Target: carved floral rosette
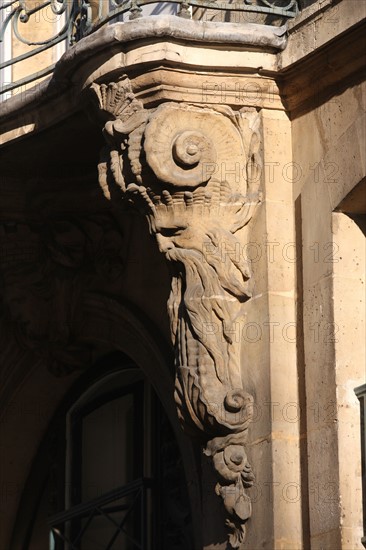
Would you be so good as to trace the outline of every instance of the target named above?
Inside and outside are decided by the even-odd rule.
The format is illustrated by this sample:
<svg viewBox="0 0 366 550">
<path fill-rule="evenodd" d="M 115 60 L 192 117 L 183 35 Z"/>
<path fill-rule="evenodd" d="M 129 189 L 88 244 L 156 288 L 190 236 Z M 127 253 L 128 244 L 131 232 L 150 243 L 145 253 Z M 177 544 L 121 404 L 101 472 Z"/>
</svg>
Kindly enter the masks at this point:
<svg viewBox="0 0 366 550">
<path fill-rule="evenodd" d="M 253 397 L 246 392 L 242 379 L 240 364 L 240 344 L 232 339 L 232 326 L 240 314 L 243 302 L 251 296 L 250 264 L 238 250 L 249 238 L 249 223 L 260 200 L 259 187 L 261 170 L 260 149 L 260 117 L 255 110 L 243 109 L 236 112 L 225 106 L 208 106 L 168 102 L 148 111 L 134 95 L 128 77 L 122 77 L 118 82 L 91 86 L 104 120 L 104 133 L 107 145 L 99 165 L 99 182 L 108 199 L 122 196 L 131 202 L 147 217 L 151 233 L 155 236 L 160 250 L 172 266 L 172 285 L 168 306 L 176 363 L 175 397 L 179 416 L 186 431 L 201 438 L 205 454 L 211 456 L 218 479 L 216 491 L 222 498 L 226 511 L 230 545 L 237 549 L 244 539 L 245 524 L 251 514 L 251 504 L 245 489 L 252 485 L 254 478 L 246 453 L 247 431 L 252 418 Z"/>
</svg>

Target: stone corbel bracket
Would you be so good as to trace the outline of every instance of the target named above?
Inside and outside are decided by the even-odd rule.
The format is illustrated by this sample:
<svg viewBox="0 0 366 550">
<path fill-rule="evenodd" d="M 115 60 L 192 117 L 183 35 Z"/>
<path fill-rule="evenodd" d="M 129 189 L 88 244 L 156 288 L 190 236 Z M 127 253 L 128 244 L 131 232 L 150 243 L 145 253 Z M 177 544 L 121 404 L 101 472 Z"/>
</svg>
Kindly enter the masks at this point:
<svg viewBox="0 0 366 550">
<path fill-rule="evenodd" d="M 240 343 L 231 338 L 233 324 L 240 314 L 243 302 L 251 297 L 250 263 L 237 252 L 249 239 L 249 223 L 260 200 L 259 186 L 261 174 L 260 137 L 260 116 L 254 108 L 235 112 L 227 106 L 206 107 L 202 105 L 167 102 L 149 110 L 134 96 L 128 77 L 123 76 L 116 83 L 92 84 L 91 90 L 103 119 L 106 144 L 99 167 L 99 181 L 106 197 L 118 201 L 122 198 L 129 200 L 146 216 L 151 232 L 156 238 L 160 250 L 172 266 L 172 283 L 168 307 L 176 366 L 175 398 L 180 419 L 187 433 L 201 438 L 205 454 L 211 456 L 218 480 L 215 491 L 222 497 L 226 512 L 230 546 L 238 549 L 245 537 L 245 525 L 251 514 L 251 502 L 245 490 L 253 484 L 254 476 L 246 454 L 247 433 L 252 417 L 253 399 L 243 385 L 240 361 Z"/>
</svg>

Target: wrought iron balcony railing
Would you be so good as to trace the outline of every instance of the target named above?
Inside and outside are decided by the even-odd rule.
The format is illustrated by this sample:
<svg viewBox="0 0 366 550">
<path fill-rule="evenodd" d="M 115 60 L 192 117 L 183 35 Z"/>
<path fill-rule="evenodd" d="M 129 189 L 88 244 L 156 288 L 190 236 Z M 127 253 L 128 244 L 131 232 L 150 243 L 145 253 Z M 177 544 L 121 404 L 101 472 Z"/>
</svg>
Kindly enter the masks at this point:
<svg viewBox="0 0 366 550">
<path fill-rule="evenodd" d="M 111 22 L 136 19 L 143 15 L 166 13 L 168 5 L 171 13 L 180 17 L 206 20 L 204 15 L 209 13 L 212 20 L 212 13 L 224 14 L 224 20 L 255 23 L 259 21 L 256 15 L 262 18 L 262 22 L 269 24 L 295 17 L 298 10 L 298 0 L 170 0 L 166 2 L 158 2 L 154 0 L 0 0 L 0 75 L 0 94 L 8 94 L 17 88 L 22 89 L 30 83 L 44 77 L 53 71 L 55 64 L 66 48 L 93 32 L 102 26 Z M 233 19 L 233 13 L 239 17 Z"/>
</svg>

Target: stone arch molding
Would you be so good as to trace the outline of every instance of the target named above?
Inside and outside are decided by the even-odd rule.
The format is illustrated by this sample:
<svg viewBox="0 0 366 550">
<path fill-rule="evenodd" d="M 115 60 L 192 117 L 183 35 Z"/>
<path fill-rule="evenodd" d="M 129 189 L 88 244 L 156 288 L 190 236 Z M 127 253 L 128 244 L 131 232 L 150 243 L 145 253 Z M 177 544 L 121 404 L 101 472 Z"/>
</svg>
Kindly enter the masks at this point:
<svg viewBox="0 0 366 550">
<path fill-rule="evenodd" d="M 252 286 L 250 264 L 236 249 L 250 240 L 250 222 L 261 199 L 259 187 L 261 173 L 260 138 L 260 116 L 255 109 L 233 110 L 229 107 L 167 102 L 148 110 L 134 94 L 128 77 L 124 75 L 116 82 L 91 85 L 90 92 L 99 109 L 106 143 L 99 165 L 99 181 L 106 197 L 116 203 L 121 200 L 129 201 L 147 218 L 151 234 L 155 236 L 159 249 L 171 266 L 171 291 L 168 303 L 172 341 L 175 352 L 175 400 L 179 417 L 186 432 L 201 439 L 205 454 L 210 456 L 217 476 L 216 493 L 221 496 L 225 508 L 229 544 L 234 548 L 239 548 L 245 537 L 245 525 L 251 514 L 251 501 L 245 490 L 253 484 L 254 475 L 246 453 L 248 430 L 253 414 L 253 397 L 247 392 L 241 375 L 240 344 L 233 339 L 231 327 L 240 314 L 243 302 L 250 298 Z"/>
</svg>

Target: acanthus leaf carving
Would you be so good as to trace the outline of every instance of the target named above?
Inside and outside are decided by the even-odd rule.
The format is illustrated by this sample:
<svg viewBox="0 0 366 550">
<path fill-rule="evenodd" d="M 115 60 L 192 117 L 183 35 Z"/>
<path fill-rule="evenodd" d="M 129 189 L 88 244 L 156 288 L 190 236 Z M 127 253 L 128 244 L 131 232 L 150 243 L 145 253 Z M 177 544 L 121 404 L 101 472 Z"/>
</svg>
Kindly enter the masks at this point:
<svg viewBox="0 0 366 550">
<path fill-rule="evenodd" d="M 168 306 L 176 363 L 175 398 L 179 417 L 186 431 L 201 437 L 205 454 L 211 457 L 218 479 L 216 489 L 225 506 L 230 545 L 237 549 L 244 540 L 246 523 L 251 515 L 251 501 L 245 490 L 253 484 L 254 476 L 247 456 L 246 445 L 249 426 L 253 416 L 253 397 L 246 391 L 242 378 L 240 359 L 240 344 L 232 337 L 234 324 L 241 314 L 243 302 L 250 298 L 252 289 L 250 262 L 242 255 L 242 244 L 249 241 L 249 223 L 261 198 L 259 187 L 261 171 L 260 140 L 260 117 L 256 110 L 243 110 L 236 112 L 225 106 L 208 106 L 167 102 L 148 111 L 134 95 L 129 80 L 124 75 L 119 82 L 91 86 L 105 119 L 104 132 L 107 144 L 99 166 L 100 184 L 107 198 L 113 198 L 115 191 L 134 204 L 148 219 L 150 231 L 155 236 L 159 248 L 172 267 L 171 291 Z"/>
</svg>

